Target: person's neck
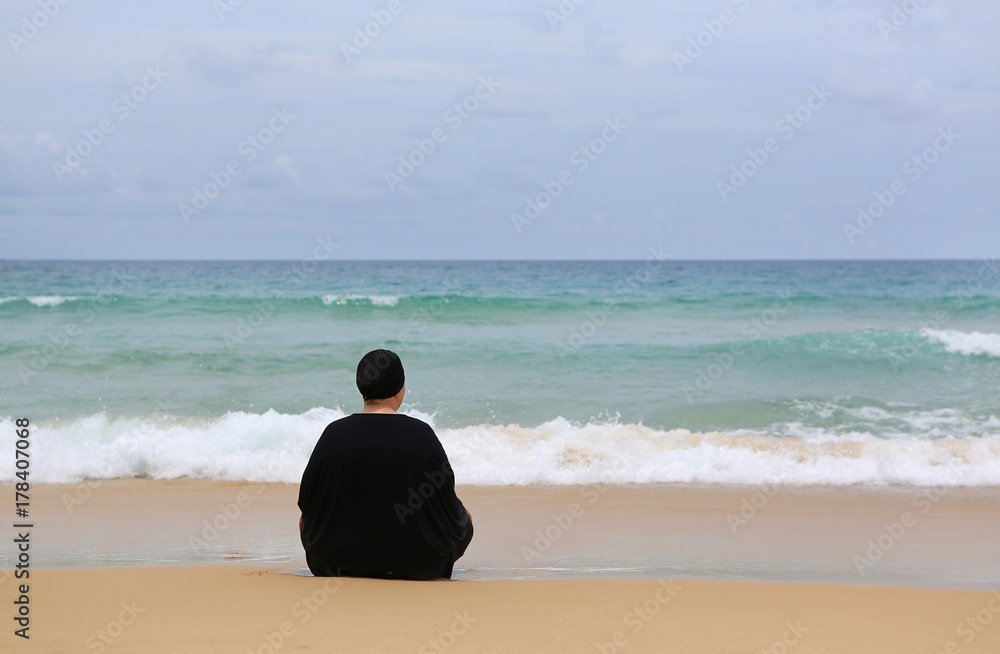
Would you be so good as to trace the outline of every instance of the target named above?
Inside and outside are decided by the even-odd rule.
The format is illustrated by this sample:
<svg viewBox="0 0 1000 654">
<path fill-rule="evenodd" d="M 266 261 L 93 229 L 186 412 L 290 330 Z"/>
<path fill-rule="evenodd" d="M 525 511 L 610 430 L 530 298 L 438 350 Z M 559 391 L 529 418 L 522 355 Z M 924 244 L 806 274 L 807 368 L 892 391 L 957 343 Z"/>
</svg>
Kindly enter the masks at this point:
<svg viewBox="0 0 1000 654">
<path fill-rule="evenodd" d="M 375 401 L 365 402 L 364 407 L 361 413 L 376 413 L 397 414 L 397 407 L 388 401 Z"/>
</svg>

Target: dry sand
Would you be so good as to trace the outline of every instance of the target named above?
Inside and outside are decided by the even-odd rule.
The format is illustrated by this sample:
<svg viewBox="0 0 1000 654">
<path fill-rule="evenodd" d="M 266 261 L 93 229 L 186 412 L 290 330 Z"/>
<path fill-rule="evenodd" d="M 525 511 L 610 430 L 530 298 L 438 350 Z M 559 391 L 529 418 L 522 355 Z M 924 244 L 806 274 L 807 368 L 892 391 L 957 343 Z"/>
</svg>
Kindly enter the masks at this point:
<svg viewBox="0 0 1000 654">
<path fill-rule="evenodd" d="M 845 586 L 693 581 L 608 580 L 468 581 L 415 582 L 301 577 L 278 573 L 276 568 L 224 564 L 219 566 L 57 570 L 37 571 L 31 577 L 33 616 L 30 642 L 13 637 L 9 621 L 1 648 L 29 652 L 239 652 L 683 652 L 716 653 L 772 652 L 929 654 L 943 651 L 952 640 L 953 652 L 995 654 L 1000 651 L 1000 593 Z M 7 597 L 12 593 L 9 581 L 2 586 Z"/>
</svg>

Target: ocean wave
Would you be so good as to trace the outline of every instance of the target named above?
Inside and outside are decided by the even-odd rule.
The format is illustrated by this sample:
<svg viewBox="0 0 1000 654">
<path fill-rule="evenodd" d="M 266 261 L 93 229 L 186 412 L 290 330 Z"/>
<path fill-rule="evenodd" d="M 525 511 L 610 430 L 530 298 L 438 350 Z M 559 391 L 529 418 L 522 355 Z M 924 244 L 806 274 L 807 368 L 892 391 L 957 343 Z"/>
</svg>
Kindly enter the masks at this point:
<svg viewBox="0 0 1000 654">
<path fill-rule="evenodd" d="M 393 309 L 397 312 L 431 310 L 453 315 L 485 314 L 490 319 L 504 321 L 519 313 L 527 312 L 555 319 L 564 313 L 567 321 L 578 323 L 586 318 L 588 310 L 664 318 L 676 315 L 672 312 L 707 311 L 706 318 L 743 325 L 755 316 L 772 309 L 777 295 L 737 293 L 712 296 L 693 296 L 681 294 L 617 293 L 609 288 L 586 293 L 568 292 L 557 293 L 508 291 L 484 294 L 481 290 L 447 291 L 440 293 L 421 291 L 385 293 L 379 289 L 357 288 L 340 292 L 329 292 L 325 289 L 303 290 L 273 289 L 269 291 L 264 288 L 223 290 L 214 288 L 202 293 L 161 289 L 129 287 L 127 292 L 112 296 L 116 311 L 127 312 L 157 310 L 167 307 L 174 310 L 209 311 L 241 310 L 266 302 L 280 303 L 283 309 L 299 312 L 338 306 L 338 316 L 367 315 L 373 309 Z M 987 320 L 1000 314 L 1000 298 L 984 298 L 979 302 L 967 301 L 961 311 L 932 298 L 875 300 L 794 295 L 789 299 L 798 314 L 807 311 L 853 312 L 863 305 L 895 314 L 919 311 L 922 316 L 930 307 L 937 306 L 967 316 L 979 316 Z M 40 294 L 15 296 L 11 293 L 0 300 L 4 310 L 50 308 L 73 302 L 102 302 L 105 296 L 85 294 L 73 295 Z M 895 331 L 891 327 L 876 330 Z"/>
<path fill-rule="evenodd" d="M 23 301 L 31 304 L 36 307 L 53 307 L 58 306 L 67 302 L 73 302 L 82 298 L 75 296 L 41 295 L 43 296 L 29 296 L 25 297 L 15 296 L 11 296 L 0 298 L 0 305 L 7 303 L 11 303 Z"/>
<path fill-rule="evenodd" d="M 329 294 L 322 297 L 323 304 L 328 305 L 348 305 L 369 304 L 375 306 L 382 306 L 393 307 L 399 302 L 400 298 L 396 296 L 378 295 L 346 294 Z"/>
<path fill-rule="evenodd" d="M 575 424 L 560 417 L 534 427 L 486 424 L 436 430 L 454 466 L 459 484 L 472 485 L 702 483 L 752 484 L 777 483 L 813 485 L 894 484 L 925 486 L 1000 486 L 1000 420 L 992 416 L 981 424 L 980 436 L 929 438 L 911 435 L 883 439 L 860 430 L 844 434 L 789 425 L 762 431 L 694 432 L 684 429 L 658 430 L 638 424 L 597 423 Z M 339 409 L 315 408 L 300 415 L 232 412 L 212 419 L 163 415 L 115 416 L 102 413 L 66 420 L 43 421 L 32 426 L 32 480 L 39 482 L 75 482 L 85 478 L 146 477 L 168 479 L 183 477 L 297 483 L 318 437 L 328 423 L 346 415 Z M 14 448 L 12 420 L 1 420 L 0 448 Z M 13 466 L 0 470 L 0 480 L 13 481 Z M 412 410 L 408 414 L 434 424 L 434 417 Z"/>
<path fill-rule="evenodd" d="M 986 355 L 992 357 L 1000 357 L 1000 334 L 992 333 L 982 333 L 978 332 L 966 333 L 958 331 L 948 331 L 925 329 L 920 332 L 930 340 L 944 345 L 946 350 L 951 353 L 961 354 L 970 356 L 977 355 Z"/>
<path fill-rule="evenodd" d="M 78 297 L 72 296 L 67 297 L 63 296 L 31 296 L 26 298 L 28 302 L 39 307 L 48 307 L 57 306 L 67 302 L 71 302 L 79 299 Z"/>
<path fill-rule="evenodd" d="M 811 357 L 815 359 L 845 359 L 874 361 L 889 360 L 890 354 L 902 352 L 926 342 L 936 343 L 944 346 L 944 351 L 954 354 L 1000 356 L 1000 334 L 953 331 L 867 328 L 858 330 L 835 332 L 818 331 L 784 335 L 770 335 L 760 331 L 760 338 L 744 338 L 690 346 L 692 352 L 705 356 L 731 352 L 737 347 L 744 352 L 762 354 L 780 354 L 786 357 Z M 928 347 L 924 354 L 942 354 Z M 753 327 L 752 335 L 759 334 Z"/>
</svg>

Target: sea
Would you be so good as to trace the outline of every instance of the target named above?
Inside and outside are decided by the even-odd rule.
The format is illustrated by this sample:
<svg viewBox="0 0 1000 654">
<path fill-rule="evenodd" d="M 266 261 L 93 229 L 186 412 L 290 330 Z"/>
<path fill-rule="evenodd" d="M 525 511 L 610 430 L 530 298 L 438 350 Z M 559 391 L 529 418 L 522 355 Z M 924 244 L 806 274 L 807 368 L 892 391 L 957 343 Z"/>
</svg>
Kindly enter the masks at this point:
<svg viewBox="0 0 1000 654">
<path fill-rule="evenodd" d="M 116 478 L 198 478 L 296 483 L 324 426 L 363 407 L 355 383 L 356 364 L 367 351 L 384 346 L 400 354 L 406 373 L 405 412 L 434 426 L 462 485 L 497 485 L 625 483 L 967 486 L 1000 486 L 1000 263 L 997 259 L 958 261 L 681 261 L 651 250 L 647 258 L 629 261 L 179 261 L 0 261 L 0 450 L 15 450 L 15 419 L 30 419 L 33 482 L 64 482 Z M 16 467 L 0 465 L 0 481 L 15 481 Z"/>
</svg>

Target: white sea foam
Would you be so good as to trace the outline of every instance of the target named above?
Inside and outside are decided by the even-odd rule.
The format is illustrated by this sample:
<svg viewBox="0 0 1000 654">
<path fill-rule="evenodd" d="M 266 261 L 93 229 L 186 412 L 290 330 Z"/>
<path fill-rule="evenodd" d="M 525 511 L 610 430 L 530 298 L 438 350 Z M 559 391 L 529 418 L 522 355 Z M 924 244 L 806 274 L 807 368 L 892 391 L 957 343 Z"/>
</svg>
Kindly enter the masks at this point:
<svg viewBox="0 0 1000 654">
<path fill-rule="evenodd" d="M 30 303 L 38 307 L 48 307 L 57 306 L 66 302 L 77 300 L 77 297 L 51 296 L 32 296 L 26 298 Z"/>
<path fill-rule="evenodd" d="M 948 331 L 925 329 L 921 333 L 932 341 L 943 344 L 948 352 L 966 355 L 987 355 L 993 357 L 1000 357 L 1000 334 L 975 332 L 967 333 L 956 331 Z"/>
<path fill-rule="evenodd" d="M 494 485 L 622 483 L 780 483 L 839 485 L 856 483 L 965 486 L 1000 486 L 1000 421 L 991 415 L 978 436 L 933 438 L 905 435 L 885 439 L 865 433 L 839 434 L 789 423 L 774 433 L 696 433 L 684 429 L 658 430 L 635 424 L 573 424 L 561 417 L 535 427 L 486 425 L 436 429 L 462 485 Z M 232 413 L 216 418 L 181 418 L 163 415 L 116 417 L 102 413 L 70 420 L 52 420 L 32 425 L 31 478 L 37 482 L 75 482 L 84 478 L 147 477 L 166 479 L 184 477 L 297 483 L 317 438 L 328 423 L 345 415 L 338 409 L 315 408 L 301 415 Z M 10 419 L 0 420 L 0 449 L 14 450 L 14 425 Z M 14 466 L 0 467 L 0 480 L 13 481 Z M 409 414 L 434 424 L 431 416 L 413 411 Z"/>
<path fill-rule="evenodd" d="M 335 305 L 360 304 L 366 302 L 376 306 L 394 306 L 398 303 L 399 298 L 395 296 L 369 295 L 355 294 L 329 294 L 322 297 L 323 303 L 327 305 Z"/>
</svg>

